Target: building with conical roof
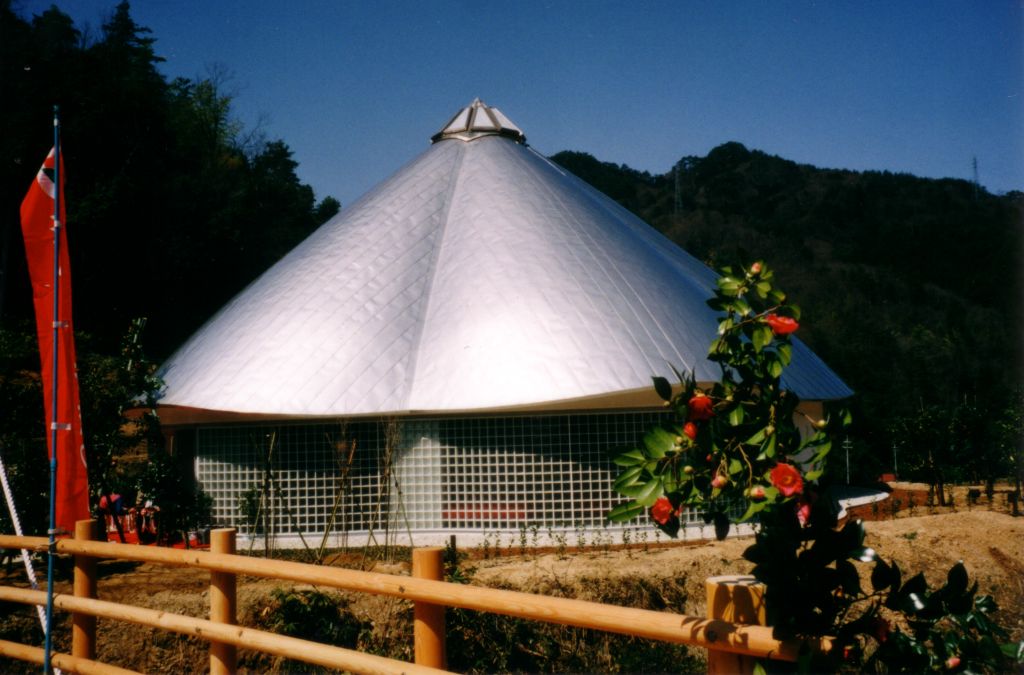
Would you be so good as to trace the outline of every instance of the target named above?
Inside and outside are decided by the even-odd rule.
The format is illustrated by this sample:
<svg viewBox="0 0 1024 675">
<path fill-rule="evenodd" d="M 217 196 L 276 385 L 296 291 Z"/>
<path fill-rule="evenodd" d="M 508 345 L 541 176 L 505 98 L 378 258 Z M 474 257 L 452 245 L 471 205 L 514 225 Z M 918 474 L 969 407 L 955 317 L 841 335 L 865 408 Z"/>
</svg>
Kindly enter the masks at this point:
<svg viewBox="0 0 1024 675">
<path fill-rule="evenodd" d="M 527 146 L 522 132 L 500 111 L 475 100 L 435 134 L 427 150 L 324 225 L 236 297 L 198 331 L 162 367 L 161 417 L 179 451 L 195 453 L 198 480 L 215 500 L 215 519 L 247 530 L 242 503 L 256 493 L 277 508 L 275 535 L 291 536 L 329 533 L 335 542 L 373 538 L 375 532 L 406 532 L 419 543 L 452 533 L 602 528 L 605 514 L 616 502 L 607 451 L 633 442 L 659 414 L 660 400 L 652 392 L 651 376 L 673 377 L 672 366 L 703 381 L 717 380 L 719 367 L 704 357 L 717 329 L 716 313 L 705 304 L 714 289 L 714 273 L 622 207 Z M 798 339 L 784 383 L 804 400 L 838 399 L 852 392 Z"/>
</svg>

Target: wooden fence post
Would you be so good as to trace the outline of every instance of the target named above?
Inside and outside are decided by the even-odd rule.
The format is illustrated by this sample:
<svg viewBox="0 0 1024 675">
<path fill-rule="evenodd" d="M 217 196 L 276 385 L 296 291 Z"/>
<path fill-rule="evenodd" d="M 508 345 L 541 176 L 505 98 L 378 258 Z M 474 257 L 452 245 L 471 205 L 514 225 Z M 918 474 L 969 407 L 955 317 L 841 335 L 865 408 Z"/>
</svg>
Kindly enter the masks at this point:
<svg viewBox="0 0 1024 675">
<path fill-rule="evenodd" d="M 96 654 L 96 632 L 97 620 L 95 616 L 78 613 L 72 613 L 72 656 L 94 661 Z M 90 556 L 74 555 L 73 596 L 96 599 L 97 595 L 96 559 Z M 89 519 L 76 521 L 75 532 L 75 540 L 97 540 L 98 521 Z"/>
<path fill-rule="evenodd" d="M 417 601 L 414 605 L 414 656 L 416 665 L 442 669 L 446 669 L 445 616 L 445 606 Z M 412 553 L 412 576 L 418 578 L 443 581 L 444 576 L 443 547 L 415 548 Z"/>
<path fill-rule="evenodd" d="M 212 571 L 211 576 L 210 599 L 210 621 L 234 625 L 237 623 L 236 612 L 236 575 L 232 573 Z M 234 645 L 211 641 L 210 646 L 210 675 L 229 675 L 235 673 L 237 666 L 237 649 Z M 233 527 L 211 530 L 210 541 L 211 553 L 235 554 L 236 550 L 236 531 Z"/>
<path fill-rule="evenodd" d="M 764 586 L 756 581 L 753 576 L 741 575 L 728 575 L 706 578 L 707 606 L 707 618 L 737 623 L 766 626 L 764 599 Z M 718 650 L 708 647 L 707 669 L 708 675 L 731 674 L 752 674 L 757 658 Z"/>
</svg>

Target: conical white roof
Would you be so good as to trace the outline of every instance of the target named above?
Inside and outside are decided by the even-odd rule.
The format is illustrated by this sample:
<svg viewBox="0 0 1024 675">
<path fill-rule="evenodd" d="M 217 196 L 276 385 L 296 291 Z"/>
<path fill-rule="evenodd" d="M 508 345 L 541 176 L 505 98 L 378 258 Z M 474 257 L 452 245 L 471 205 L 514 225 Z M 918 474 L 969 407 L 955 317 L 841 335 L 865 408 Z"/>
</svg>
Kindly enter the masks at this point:
<svg viewBox="0 0 1024 675">
<path fill-rule="evenodd" d="M 524 145 L 522 132 L 497 110 L 475 100 L 439 132 L 428 150 L 320 228 L 229 303 L 164 364 L 160 374 L 167 385 L 160 405 L 267 415 L 328 416 L 633 405 L 650 392 L 652 374 L 673 378 L 670 364 L 707 382 L 719 378 L 719 367 L 704 358 L 717 326 L 716 313 L 704 304 L 713 293 L 715 274 L 618 204 Z M 848 397 L 851 390 L 799 341 L 795 341 L 793 363 L 786 373 L 787 385 L 806 400 Z"/>
</svg>

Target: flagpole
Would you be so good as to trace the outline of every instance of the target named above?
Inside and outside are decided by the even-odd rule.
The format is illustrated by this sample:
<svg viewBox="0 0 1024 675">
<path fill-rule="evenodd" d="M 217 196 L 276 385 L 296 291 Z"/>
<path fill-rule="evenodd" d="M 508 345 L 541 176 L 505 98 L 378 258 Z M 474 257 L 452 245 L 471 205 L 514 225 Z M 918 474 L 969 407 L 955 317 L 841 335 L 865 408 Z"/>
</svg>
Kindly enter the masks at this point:
<svg viewBox="0 0 1024 675">
<path fill-rule="evenodd" d="M 53 622 L 55 539 L 56 531 L 55 518 L 58 427 L 58 383 L 60 318 L 59 305 L 59 278 L 60 230 L 61 226 L 60 215 L 61 194 L 59 116 L 59 107 L 55 105 L 53 122 L 54 132 L 54 166 L 53 269 L 52 371 L 50 436 L 51 440 L 50 475 L 50 507 L 48 535 L 49 539 L 48 554 L 46 623 L 44 658 L 44 675 L 51 672 L 52 628 Z"/>
</svg>

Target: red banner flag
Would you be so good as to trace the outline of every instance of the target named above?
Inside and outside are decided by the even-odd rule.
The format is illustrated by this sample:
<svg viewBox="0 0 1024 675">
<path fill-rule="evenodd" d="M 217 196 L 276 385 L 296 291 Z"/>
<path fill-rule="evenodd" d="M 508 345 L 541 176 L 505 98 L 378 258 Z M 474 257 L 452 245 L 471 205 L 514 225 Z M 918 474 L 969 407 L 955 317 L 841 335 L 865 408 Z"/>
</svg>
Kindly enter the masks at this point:
<svg viewBox="0 0 1024 675">
<path fill-rule="evenodd" d="M 87 469 L 83 437 L 71 309 L 71 287 L 69 259 L 65 229 L 65 212 L 63 196 L 64 170 L 60 166 L 60 210 L 57 318 L 54 317 L 54 203 L 56 196 L 53 174 L 55 151 L 51 150 L 21 204 L 20 214 L 32 286 L 42 367 L 42 382 L 45 402 L 47 438 L 51 460 L 55 452 L 53 430 L 55 425 L 57 467 L 54 527 L 73 534 L 76 521 L 90 518 Z M 55 380 L 57 389 L 57 416 L 53 415 L 54 387 Z M 56 363 L 53 352 L 55 347 L 57 351 Z"/>
</svg>

